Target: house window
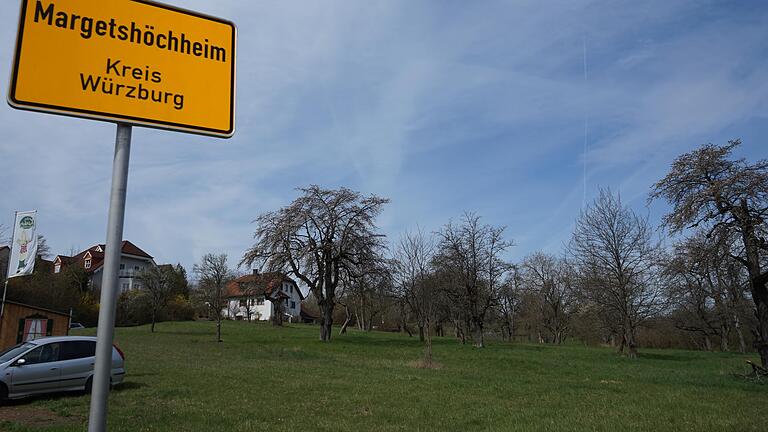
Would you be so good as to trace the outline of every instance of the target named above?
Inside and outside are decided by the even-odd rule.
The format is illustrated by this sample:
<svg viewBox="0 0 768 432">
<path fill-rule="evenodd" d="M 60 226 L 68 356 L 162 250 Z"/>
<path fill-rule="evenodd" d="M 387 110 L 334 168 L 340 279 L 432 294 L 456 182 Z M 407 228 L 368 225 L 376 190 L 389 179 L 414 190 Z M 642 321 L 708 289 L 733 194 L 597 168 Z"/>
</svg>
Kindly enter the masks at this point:
<svg viewBox="0 0 768 432">
<path fill-rule="evenodd" d="M 125 268 L 125 264 L 120 264 L 119 267 L 120 270 L 124 270 Z"/>
<path fill-rule="evenodd" d="M 136 271 L 140 271 L 140 267 L 138 266 L 134 266 L 134 270 Z"/>
<path fill-rule="evenodd" d="M 239 306 L 244 307 L 247 305 L 246 300 L 244 299 L 240 299 L 239 304 Z"/>
<path fill-rule="evenodd" d="M 138 289 L 142 288 L 142 287 L 141 283 L 137 282 L 134 283 L 134 288 Z"/>
<path fill-rule="evenodd" d="M 291 309 L 295 309 L 296 308 L 296 304 L 295 301 L 291 301 Z"/>
<path fill-rule="evenodd" d="M 292 295 L 293 291 L 293 287 L 291 284 L 290 288 L 290 292 Z"/>
<path fill-rule="evenodd" d="M 121 289 L 122 287 L 122 292 L 127 292 L 129 289 L 129 284 L 127 283 L 122 283 Z"/>
<path fill-rule="evenodd" d="M 86 259 L 84 264 L 84 268 L 87 269 L 91 268 L 91 259 Z"/>
<path fill-rule="evenodd" d="M 286 298 L 284 301 L 285 306 L 288 307 L 289 303 L 288 299 Z"/>
<path fill-rule="evenodd" d="M 258 297 L 256 300 L 256 304 L 259 305 L 264 305 L 264 297 Z"/>
<path fill-rule="evenodd" d="M 60 273 L 61 268 L 61 264 L 56 264 L 54 267 L 54 272 L 56 273 Z"/>
</svg>

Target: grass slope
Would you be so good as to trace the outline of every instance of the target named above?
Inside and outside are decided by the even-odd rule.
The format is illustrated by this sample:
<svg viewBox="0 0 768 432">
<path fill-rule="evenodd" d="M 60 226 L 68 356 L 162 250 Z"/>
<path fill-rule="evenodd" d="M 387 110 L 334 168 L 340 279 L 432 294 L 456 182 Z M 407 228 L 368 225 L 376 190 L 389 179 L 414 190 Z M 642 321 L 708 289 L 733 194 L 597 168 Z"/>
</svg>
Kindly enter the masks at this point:
<svg viewBox="0 0 768 432">
<path fill-rule="evenodd" d="M 223 343 L 214 342 L 214 324 L 206 322 L 188 323 L 161 323 L 154 335 L 145 327 L 117 329 L 116 342 L 126 352 L 128 372 L 125 385 L 110 396 L 109 431 L 369 431 L 588 430 L 592 431 L 767 430 L 761 414 L 768 402 L 768 387 L 750 382 L 733 375 L 744 372 L 744 355 L 665 350 L 641 350 L 641 358 L 633 361 L 616 355 L 612 350 L 574 346 L 549 346 L 493 343 L 482 351 L 458 344 L 452 338 L 435 338 L 435 359 L 444 367 L 430 370 L 413 368 L 412 364 L 421 357 L 422 348 L 417 339 L 395 334 L 353 332 L 325 344 L 317 341 L 318 327 L 292 325 L 278 330 L 264 324 L 224 322 Z M 0 429 L 12 431 L 84 431 L 90 397 L 72 394 L 15 401 L 0 410 Z M 3 420 L 3 412 L 19 408 L 50 413 L 66 420 L 42 425 Z"/>
</svg>

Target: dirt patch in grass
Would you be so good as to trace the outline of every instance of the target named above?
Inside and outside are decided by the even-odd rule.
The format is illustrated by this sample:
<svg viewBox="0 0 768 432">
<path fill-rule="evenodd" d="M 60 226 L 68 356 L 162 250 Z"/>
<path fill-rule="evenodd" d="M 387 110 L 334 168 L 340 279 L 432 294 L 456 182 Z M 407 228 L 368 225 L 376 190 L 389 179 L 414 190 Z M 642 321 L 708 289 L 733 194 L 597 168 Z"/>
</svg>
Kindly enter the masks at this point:
<svg viewBox="0 0 768 432">
<path fill-rule="evenodd" d="M 81 422 L 82 418 L 75 416 L 66 417 L 58 414 L 48 409 L 35 406 L 4 406 L 0 408 L 0 422 L 10 422 L 29 427 L 42 427 L 62 425 L 73 424 Z"/>
<path fill-rule="evenodd" d="M 422 358 L 422 360 L 408 362 L 408 366 L 413 368 L 424 369 L 442 369 L 443 365 L 440 363 L 434 361 L 426 362 Z"/>
</svg>

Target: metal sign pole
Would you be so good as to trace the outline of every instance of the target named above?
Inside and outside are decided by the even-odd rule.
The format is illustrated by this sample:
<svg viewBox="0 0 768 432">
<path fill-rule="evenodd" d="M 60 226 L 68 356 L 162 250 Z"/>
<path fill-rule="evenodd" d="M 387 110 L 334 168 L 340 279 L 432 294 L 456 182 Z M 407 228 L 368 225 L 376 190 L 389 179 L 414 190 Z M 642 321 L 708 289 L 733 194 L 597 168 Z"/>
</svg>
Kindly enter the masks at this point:
<svg viewBox="0 0 768 432">
<path fill-rule="evenodd" d="M 120 261 L 125 209 L 132 126 L 118 123 L 117 127 L 109 210 L 105 254 L 102 279 L 95 362 L 95 370 L 92 382 L 92 390 L 88 430 L 90 432 L 106 432 L 107 408 L 110 383 L 114 329 L 118 288 L 118 272 Z"/>
</svg>

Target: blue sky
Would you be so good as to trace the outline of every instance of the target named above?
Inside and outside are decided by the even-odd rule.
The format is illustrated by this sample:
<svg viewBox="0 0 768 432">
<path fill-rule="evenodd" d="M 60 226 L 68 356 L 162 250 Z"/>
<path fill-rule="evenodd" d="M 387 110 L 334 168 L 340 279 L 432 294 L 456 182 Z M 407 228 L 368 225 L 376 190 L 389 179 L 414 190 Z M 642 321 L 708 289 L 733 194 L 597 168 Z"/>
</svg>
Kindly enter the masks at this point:
<svg viewBox="0 0 768 432">
<path fill-rule="evenodd" d="M 585 199 L 591 201 L 600 186 L 618 190 L 629 205 L 657 220 L 667 208 L 659 202 L 646 209 L 648 187 L 665 174 L 673 157 L 706 142 L 722 143 L 737 136 L 745 141 L 738 154 L 752 160 L 768 157 L 768 6 L 763 2 L 651 1 L 640 2 L 592 1 L 292 1 L 176 0 L 175 5 L 235 20 L 239 30 L 236 136 L 227 140 L 140 128 L 134 129 L 125 236 L 163 262 L 180 262 L 189 267 L 207 252 L 225 252 L 236 263 L 250 243 L 254 218 L 295 198 L 295 187 L 316 183 L 328 187 L 344 186 L 392 199 L 378 222 L 393 241 L 404 229 L 434 230 L 466 211 L 475 211 L 488 223 L 507 226 L 508 237 L 517 243 L 508 257 L 514 261 L 535 250 L 559 252 Z M 47 237 L 55 254 L 83 249 L 105 238 L 114 131 L 113 124 L 13 110 L 5 105 L 0 112 L 0 224 L 10 225 L 14 210 L 39 209 L 39 231 Z M 0 90 L 6 95 L 18 14 L 18 2 L 7 1 L 0 4 Z M 586 188 L 583 174 L 585 121 L 587 125 Z"/>
</svg>

